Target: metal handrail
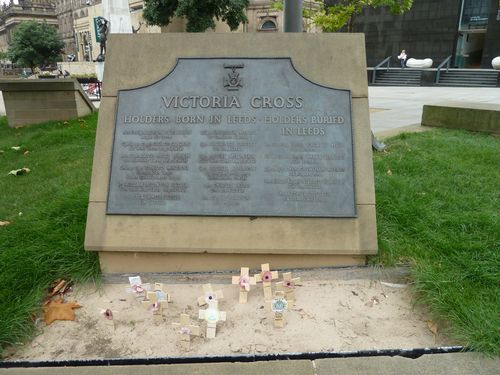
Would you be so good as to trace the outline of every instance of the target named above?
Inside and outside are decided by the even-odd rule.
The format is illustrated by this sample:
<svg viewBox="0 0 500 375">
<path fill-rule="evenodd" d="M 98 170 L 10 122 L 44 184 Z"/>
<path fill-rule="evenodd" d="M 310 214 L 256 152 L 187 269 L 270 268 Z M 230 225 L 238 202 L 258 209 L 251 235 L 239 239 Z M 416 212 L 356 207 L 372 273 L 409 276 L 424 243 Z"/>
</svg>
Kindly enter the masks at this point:
<svg viewBox="0 0 500 375">
<path fill-rule="evenodd" d="M 377 70 L 384 65 L 388 65 L 386 67 L 387 70 L 389 70 L 390 62 L 392 56 L 388 56 L 388 57 L 378 64 L 373 68 L 372 83 L 375 83 L 376 75 Z"/>
<path fill-rule="evenodd" d="M 452 55 L 450 55 L 437 67 L 437 71 L 435 81 L 435 83 L 439 83 L 441 73 L 441 69 L 446 65 L 446 73 L 449 70 L 451 61 Z"/>
</svg>

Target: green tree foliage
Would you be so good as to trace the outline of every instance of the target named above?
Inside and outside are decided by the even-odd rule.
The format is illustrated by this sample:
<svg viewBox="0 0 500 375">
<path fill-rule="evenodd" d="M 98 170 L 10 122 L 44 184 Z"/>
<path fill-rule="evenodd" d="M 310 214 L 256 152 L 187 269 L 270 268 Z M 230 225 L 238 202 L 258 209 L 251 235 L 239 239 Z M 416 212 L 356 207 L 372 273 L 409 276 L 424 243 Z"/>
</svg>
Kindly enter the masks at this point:
<svg viewBox="0 0 500 375">
<path fill-rule="evenodd" d="M 310 7 L 304 6 L 303 14 L 305 18 L 310 19 L 314 25 L 321 28 L 325 32 L 334 32 L 346 27 L 348 32 L 352 32 L 354 23 L 356 16 L 362 13 L 365 8 L 377 8 L 386 7 L 393 15 L 402 14 L 411 9 L 414 0 L 338 0 L 334 1 L 316 0 L 310 0 Z M 283 9 L 283 0 L 276 0 L 273 6 L 277 9 Z"/>
<path fill-rule="evenodd" d="M 144 0 L 144 6 L 143 17 L 149 25 L 166 26 L 170 23 L 172 18 L 177 17 L 182 18 L 183 16 L 187 20 L 186 31 L 191 32 L 203 32 L 211 28 L 215 28 L 215 19 L 222 21 L 228 24 L 231 30 L 237 29 L 240 24 L 248 22 L 245 12 L 246 7 L 249 5 L 249 0 L 206 0 L 202 1 L 198 0 Z"/>
<path fill-rule="evenodd" d="M 33 20 L 31 21 L 23 21 L 14 29 L 11 41 L 8 48 L 8 55 L 12 62 L 29 67 L 33 69 L 38 66 L 45 65 L 56 62 L 60 58 L 60 54 L 63 52 L 64 44 L 55 27 L 49 25 L 45 22 L 41 24 Z"/>
</svg>

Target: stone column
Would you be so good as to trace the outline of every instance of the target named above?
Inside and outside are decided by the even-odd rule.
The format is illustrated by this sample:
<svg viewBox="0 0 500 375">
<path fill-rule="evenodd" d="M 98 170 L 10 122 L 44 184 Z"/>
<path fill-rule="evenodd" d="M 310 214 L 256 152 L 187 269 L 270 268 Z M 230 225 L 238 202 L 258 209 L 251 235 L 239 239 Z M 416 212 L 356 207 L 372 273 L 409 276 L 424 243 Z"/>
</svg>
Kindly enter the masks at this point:
<svg viewBox="0 0 500 375">
<path fill-rule="evenodd" d="M 102 5 L 103 17 L 110 22 L 110 26 L 109 33 L 132 33 L 132 26 L 128 0 L 103 0 Z"/>
</svg>

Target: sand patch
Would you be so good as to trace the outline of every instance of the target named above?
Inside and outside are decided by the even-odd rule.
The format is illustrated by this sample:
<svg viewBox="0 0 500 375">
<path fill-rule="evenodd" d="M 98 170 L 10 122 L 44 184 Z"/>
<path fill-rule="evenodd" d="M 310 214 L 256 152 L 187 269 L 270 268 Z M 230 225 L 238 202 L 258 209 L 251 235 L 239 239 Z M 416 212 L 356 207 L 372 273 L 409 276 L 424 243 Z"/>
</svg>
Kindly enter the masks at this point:
<svg viewBox="0 0 500 375">
<path fill-rule="evenodd" d="M 370 269 L 329 270 L 295 271 L 293 276 L 300 276 L 302 280 L 296 290 L 296 304 L 285 315 L 286 325 L 283 329 L 273 328 L 273 314 L 266 309 L 261 283 L 251 289 L 247 304 L 238 304 L 238 287 L 230 284 L 232 274 L 152 275 L 142 277 L 145 282 L 165 282 L 173 300 L 163 318 L 157 320 L 141 304 L 133 294 L 127 293 L 127 277 L 113 277 L 114 281 L 123 280 L 121 284 L 104 284 L 98 291 L 93 285 L 79 285 L 67 297 L 84 306 L 76 311 L 77 321 L 57 321 L 49 326 L 39 322 L 39 333 L 32 342 L 21 348 L 8 360 L 52 360 L 106 358 L 227 355 L 244 354 L 367 350 L 433 347 L 453 344 L 444 337 L 435 337 L 426 324 L 428 319 L 422 309 L 412 307 L 411 293 L 404 280 Z M 199 308 L 196 301 L 203 293 L 201 285 L 210 281 L 214 288 L 222 290 L 225 297 L 219 304 L 220 310 L 227 311 L 227 321 L 217 324 L 217 336 L 211 340 L 205 337 L 206 324 L 198 319 Z M 179 321 L 179 313 L 189 313 L 193 323 L 201 325 L 202 337 L 192 337 L 190 351 L 182 350 L 177 331 L 170 324 Z M 103 317 L 102 310 L 110 308 L 115 316 L 111 322 Z"/>
</svg>

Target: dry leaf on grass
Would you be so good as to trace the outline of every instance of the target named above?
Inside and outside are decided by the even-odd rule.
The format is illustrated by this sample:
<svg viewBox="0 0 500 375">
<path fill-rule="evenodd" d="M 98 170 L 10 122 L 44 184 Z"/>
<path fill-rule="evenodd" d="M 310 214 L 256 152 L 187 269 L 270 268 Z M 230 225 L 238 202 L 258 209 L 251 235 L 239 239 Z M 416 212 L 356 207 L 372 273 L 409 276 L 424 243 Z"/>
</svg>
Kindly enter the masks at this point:
<svg viewBox="0 0 500 375">
<path fill-rule="evenodd" d="M 65 303 L 61 300 L 54 301 L 50 301 L 47 305 L 43 307 L 44 315 L 44 320 L 47 325 L 49 325 L 56 320 L 68 320 L 75 321 L 75 314 L 74 309 L 82 307 L 82 306 L 75 302 L 71 302 Z"/>
<path fill-rule="evenodd" d="M 49 298 L 57 294 L 64 294 L 70 287 L 72 285 L 65 280 L 56 280 L 56 281 L 52 283 L 50 292 L 49 293 Z"/>
<path fill-rule="evenodd" d="M 11 149 L 17 151 L 18 151 L 22 148 L 19 146 L 12 146 Z"/>
<path fill-rule="evenodd" d="M 438 324 L 435 322 L 431 320 L 428 320 L 427 323 L 427 325 L 430 331 L 435 335 L 437 335 L 438 331 Z"/>
<path fill-rule="evenodd" d="M 2 226 L 6 226 L 10 224 L 12 224 L 8 221 L 0 221 L 0 227 Z"/>
<path fill-rule="evenodd" d="M 17 176 L 25 174 L 30 172 L 30 169 L 25 167 L 20 169 L 15 170 L 11 170 L 8 174 L 13 174 L 11 175 Z"/>
</svg>

